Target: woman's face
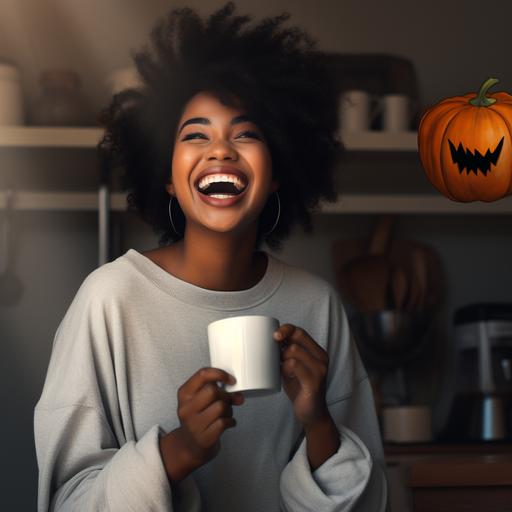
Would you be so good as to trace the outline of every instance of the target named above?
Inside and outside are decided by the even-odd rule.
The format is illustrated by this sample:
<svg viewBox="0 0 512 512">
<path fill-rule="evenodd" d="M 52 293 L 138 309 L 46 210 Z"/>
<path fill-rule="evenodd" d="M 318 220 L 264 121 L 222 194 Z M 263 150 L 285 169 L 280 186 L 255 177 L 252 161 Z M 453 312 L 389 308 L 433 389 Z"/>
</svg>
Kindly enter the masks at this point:
<svg viewBox="0 0 512 512">
<path fill-rule="evenodd" d="M 223 105 L 213 94 L 202 92 L 194 96 L 186 105 L 179 121 L 174 146 L 171 182 L 166 186 L 169 194 L 176 196 L 187 219 L 187 231 L 193 227 L 199 227 L 218 232 L 244 233 L 251 227 L 256 227 L 259 216 L 270 194 L 278 189 L 278 182 L 272 180 L 272 162 L 268 147 L 260 128 L 247 118 L 245 109 Z"/>
</svg>

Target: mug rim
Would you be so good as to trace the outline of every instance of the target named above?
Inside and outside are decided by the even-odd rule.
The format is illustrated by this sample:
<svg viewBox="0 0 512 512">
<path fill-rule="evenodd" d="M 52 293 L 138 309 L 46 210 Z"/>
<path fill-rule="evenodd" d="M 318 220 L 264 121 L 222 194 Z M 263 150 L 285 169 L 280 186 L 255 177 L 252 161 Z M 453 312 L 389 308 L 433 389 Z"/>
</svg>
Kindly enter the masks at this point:
<svg viewBox="0 0 512 512">
<path fill-rule="evenodd" d="M 222 318 L 209 323 L 208 326 L 209 327 L 217 323 L 234 320 L 247 319 L 257 318 L 261 318 L 273 320 L 280 324 L 279 320 L 277 318 L 267 315 L 238 315 L 240 316 L 228 317 Z"/>
</svg>

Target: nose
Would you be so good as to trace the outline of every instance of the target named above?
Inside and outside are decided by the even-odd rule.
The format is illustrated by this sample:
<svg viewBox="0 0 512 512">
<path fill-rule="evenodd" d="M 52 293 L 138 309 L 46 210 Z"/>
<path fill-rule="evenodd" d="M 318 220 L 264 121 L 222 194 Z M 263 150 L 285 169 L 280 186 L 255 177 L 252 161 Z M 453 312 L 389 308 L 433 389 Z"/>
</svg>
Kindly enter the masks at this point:
<svg viewBox="0 0 512 512">
<path fill-rule="evenodd" d="M 206 156 L 207 160 L 217 159 L 218 160 L 225 160 L 227 159 L 236 160 L 238 155 L 234 147 L 230 143 L 230 142 L 223 139 L 219 139 L 211 144 L 209 148 Z"/>
</svg>

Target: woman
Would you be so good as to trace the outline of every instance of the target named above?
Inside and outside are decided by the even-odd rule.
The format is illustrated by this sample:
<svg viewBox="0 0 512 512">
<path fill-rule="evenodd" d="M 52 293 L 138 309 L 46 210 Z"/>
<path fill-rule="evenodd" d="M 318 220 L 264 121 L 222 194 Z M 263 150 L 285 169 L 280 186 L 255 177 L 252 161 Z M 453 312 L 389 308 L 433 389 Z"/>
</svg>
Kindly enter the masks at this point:
<svg viewBox="0 0 512 512">
<path fill-rule="evenodd" d="M 310 230 L 311 212 L 321 198 L 333 200 L 332 168 L 341 146 L 334 137 L 336 126 L 336 90 L 312 41 L 299 28 L 281 28 L 288 15 L 265 19 L 252 29 L 240 30 L 250 18 L 235 16 L 232 2 L 202 21 L 192 9 L 174 10 L 152 33 L 155 56 L 145 49 L 134 56 L 145 87 L 117 95 L 102 116 L 106 131 L 101 150 L 124 168 L 130 206 L 161 235 L 159 248 L 142 253 L 132 250 L 91 273 L 85 280 L 57 330 L 45 385 L 35 411 L 35 434 L 39 469 L 39 510 L 182 511 L 306 511 L 385 510 L 386 499 L 383 456 L 370 385 L 349 332 L 346 315 L 334 289 L 327 282 L 261 251 L 262 242 L 277 250 L 295 222 Z M 230 374 L 209 366 L 206 326 L 215 319 L 259 313 L 279 318 L 281 324 L 274 336 L 281 349 L 282 392 L 267 396 L 244 398 L 243 393 L 227 393 L 217 382 L 233 383 Z"/>
</svg>

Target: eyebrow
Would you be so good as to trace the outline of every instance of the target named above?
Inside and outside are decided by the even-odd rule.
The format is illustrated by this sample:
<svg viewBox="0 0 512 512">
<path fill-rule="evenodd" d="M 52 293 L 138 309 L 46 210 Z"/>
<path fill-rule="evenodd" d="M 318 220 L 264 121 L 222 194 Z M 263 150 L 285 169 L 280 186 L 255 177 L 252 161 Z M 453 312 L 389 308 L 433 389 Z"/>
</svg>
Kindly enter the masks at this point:
<svg viewBox="0 0 512 512">
<path fill-rule="evenodd" d="M 211 121 L 207 118 L 199 117 L 189 119 L 182 124 L 178 132 L 178 135 L 182 131 L 184 127 L 190 124 L 194 124 L 211 125 Z M 244 122 L 252 122 L 252 120 L 249 116 L 245 115 L 242 115 L 235 117 L 231 120 L 230 125 L 238 124 Z"/>
</svg>

